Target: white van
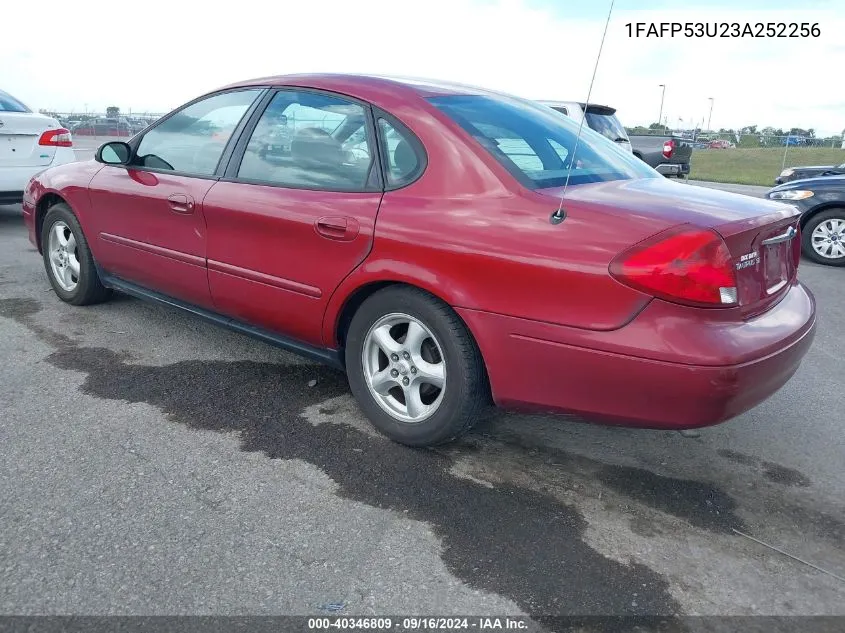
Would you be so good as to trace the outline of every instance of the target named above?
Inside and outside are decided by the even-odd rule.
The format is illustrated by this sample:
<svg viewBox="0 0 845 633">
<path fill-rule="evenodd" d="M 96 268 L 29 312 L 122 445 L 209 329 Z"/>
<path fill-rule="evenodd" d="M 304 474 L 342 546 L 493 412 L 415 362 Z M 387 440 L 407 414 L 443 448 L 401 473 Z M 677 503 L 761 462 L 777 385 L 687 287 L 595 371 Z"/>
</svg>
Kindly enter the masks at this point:
<svg viewBox="0 0 845 633">
<path fill-rule="evenodd" d="M 580 124 L 582 120 L 592 129 L 626 148 L 629 152 L 633 150 L 625 128 L 616 116 L 616 110 L 610 107 L 591 103 L 585 108 L 585 103 L 559 101 L 541 100 L 540 103 L 570 117 Z"/>
</svg>

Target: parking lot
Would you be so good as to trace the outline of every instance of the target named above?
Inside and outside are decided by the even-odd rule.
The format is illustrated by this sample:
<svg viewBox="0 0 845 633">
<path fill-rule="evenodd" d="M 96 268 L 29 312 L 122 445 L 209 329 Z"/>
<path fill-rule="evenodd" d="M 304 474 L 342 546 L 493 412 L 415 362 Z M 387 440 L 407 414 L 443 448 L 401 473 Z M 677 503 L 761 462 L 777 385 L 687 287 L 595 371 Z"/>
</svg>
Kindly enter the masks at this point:
<svg viewBox="0 0 845 633">
<path fill-rule="evenodd" d="M 770 400 L 733 421 L 686 438 L 678 433 L 603 427 L 572 418 L 494 413 L 462 442 L 435 450 L 412 450 L 381 439 L 359 413 L 341 374 L 169 309 L 121 296 L 93 308 L 75 308 L 57 300 L 22 224 L 19 207 L 0 207 L 0 430 L 4 456 L 0 463 L 0 611 L 22 614 L 82 613 L 91 614 L 404 614 L 845 614 L 845 464 L 843 370 L 845 364 L 843 270 L 803 262 L 800 275 L 818 298 L 819 325 L 815 343 L 796 377 Z M 78 157 L 89 158 L 94 147 L 81 146 Z M 560 367 L 560 381 L 577 368 Z M 806 565 L 769 546 L 822 568 Z"/>
</svg>

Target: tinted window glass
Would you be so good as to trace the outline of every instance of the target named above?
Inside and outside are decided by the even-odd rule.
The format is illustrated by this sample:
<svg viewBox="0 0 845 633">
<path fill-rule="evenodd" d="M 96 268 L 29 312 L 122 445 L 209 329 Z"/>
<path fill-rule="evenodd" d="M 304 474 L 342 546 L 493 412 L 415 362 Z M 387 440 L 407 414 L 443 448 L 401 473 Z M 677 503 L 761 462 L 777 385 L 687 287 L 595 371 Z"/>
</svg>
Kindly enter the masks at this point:
<svg viewBox="0 0 845 633">
<path fill-rule="evenodd" d="M 478 122 L 478 128 L 488 138 L 494 140 L 499 151 L 523 171 L 543 169 L 543 163 L 533 148 L 529 145 L 525 139 L 517 137 L 508 129 Z"/>
<path fill-rule="evenodd" d="M 404 133 L 397 129 L 383 118 L 378 118 L 378 124 L 384 147 L 387 176 L 387 182 L 389 186 L 400 186 L 409 182 L 415 178 L 421 167 L 420 158 L 415 151 L 413 143 Z"/>
<path fill-rule="evenodd" d="M 259 120 L 247 146 L 238 174 L 238 178 L 297 188 L 349 191 L 364 190 L 373 158 L 367 133 L 365 111 L 362 106 L 334 96 L 296 91 L 281 91 L 276 94 Z"/>
<path fill-rule="evenodd" d="M 160 169 L 168 169 L 198 175 L 209 175 L 214 173 L 225 146 L 234 130 L 261 90 L 256 89 L 225 93 L 209 97 L 184 108 L 145 134 L 138 148 L 136 161 L 139 165 Z"/>
<path fill-rule="evenodd" d="M 0 112 L 4 111 L 7 112 L 31 112 L 31 110 L 24 104 L 5 92 L 0 91 Z"/>
<path fill-rule="evenodd" d="M 574 185 L 595 182 L 660 176 L 643 162 L 608 139 L 584 127 L 573 164 L 573 154 L 578 133 L 578 125 L 571 119 L 559 115 L 546 106 L 514 98 L 481 95 L 432 97 L 429 101 L 458 123 L 483 146 L 506 168 L 526 186 L 534 188 L 563 186 L 571 166 L 570 184 Z"/>
<path fill-rule="evenodd" d="M 624 139 L 628 139 L 627 133 L 616 116 L 612 114 L 604 114 L 593 112 L 588 110 L 585 116 L 587 123 L 591 129 L 614 141 L 619 138 Z"/>
</svg>

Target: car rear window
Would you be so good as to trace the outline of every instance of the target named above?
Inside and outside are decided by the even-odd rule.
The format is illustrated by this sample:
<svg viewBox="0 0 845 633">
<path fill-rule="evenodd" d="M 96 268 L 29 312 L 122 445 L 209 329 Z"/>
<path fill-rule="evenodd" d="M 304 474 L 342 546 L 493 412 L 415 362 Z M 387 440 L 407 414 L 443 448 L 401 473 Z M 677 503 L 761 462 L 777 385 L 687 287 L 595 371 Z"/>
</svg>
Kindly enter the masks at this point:
<svg viewBox="0 0 845 633">
<path fill-rule="evenodd" d="M 569 172 L 569 184 L 574 185 L 597 182 L 655 177 L 659 174 L 608 138 L 584 127 L 578 142 L 578 125 L 570 119 L 561 116 L 545 106 L 515 98 L 483 95 L 448 95 L 428 98 L 427 100 L 452 119 L 472 136 L 524 185 L 534 189 L 561 186 L 565 183 Z"/>
<path fill-rule="evenodd" d="M 613 141 L 620 139 L 628 140 L 627 133 L 615 114 L 607 114 L 593 111 L 588 108 L 585 116 L 586 121 L 590 128 Z"/>
<path fill-rule="evenodd" d="M 0 111 L 5 112 L 20 112 L 27 113 L 32 111 L 27 106 L 4 91 L 0 90 Z"/>
</svg>

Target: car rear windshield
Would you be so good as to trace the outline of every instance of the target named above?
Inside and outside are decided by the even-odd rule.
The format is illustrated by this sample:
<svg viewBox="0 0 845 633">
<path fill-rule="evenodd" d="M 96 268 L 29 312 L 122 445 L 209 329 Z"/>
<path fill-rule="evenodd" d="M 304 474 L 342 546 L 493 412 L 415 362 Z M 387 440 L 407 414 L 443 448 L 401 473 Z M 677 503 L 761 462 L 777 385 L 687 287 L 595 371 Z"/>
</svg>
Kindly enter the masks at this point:
<svg viewBox="0 0 845 633">
<path fill-rule="evenodd" d="M 28 107 L 4 91 L 0 90 L 0 112 L 20 112 L 27 113 L 32 111 Z"/>
<path fill-rule="evenodd" d="M 615 114 L 609 114 L 592 111 L 589 107 L 586 113 L 586 121 L 590 128 L 613 141 L 620 139 L 624 140 L 628 139 L 627 133 Z"/>
<path fill-rule="evenodd" d="M 428 98 L 430 102 L 452 119 L 472 136 L 526 187 L 537 189 L 564 185 L 569 172 L 569 184 L 574 185 L 597 182 L 655 177 L 660 176 L 647 165 L 611 140 L 584 127 L 578 142 L 578 125 L 570 119 L 561 116 L 545 106 L 522 99 L 483 95 L 448 95 Z"/>
</svg>

